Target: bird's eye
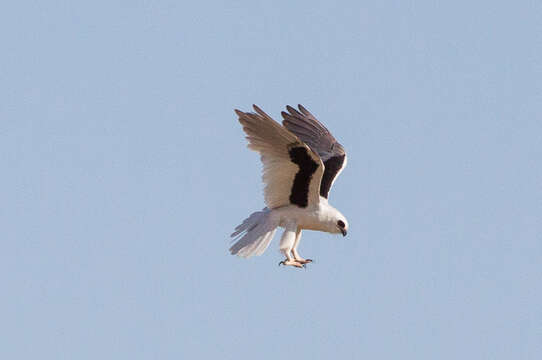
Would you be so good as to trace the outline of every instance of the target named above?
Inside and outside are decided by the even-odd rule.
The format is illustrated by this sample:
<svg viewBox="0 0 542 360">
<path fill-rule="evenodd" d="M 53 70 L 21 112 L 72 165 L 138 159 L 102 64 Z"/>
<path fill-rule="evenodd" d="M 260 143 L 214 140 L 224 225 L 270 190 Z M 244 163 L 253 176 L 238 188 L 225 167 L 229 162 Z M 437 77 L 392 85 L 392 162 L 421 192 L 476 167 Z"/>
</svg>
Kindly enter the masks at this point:
<svg viewBox="0 0 542 360">
<path fill-rule="evenodd" d="M 344 228 L 345 227 L 345 223 L 341 220 L 340 219 L 337 223 L 337 224 L 340 228 Z"/>
</svg>

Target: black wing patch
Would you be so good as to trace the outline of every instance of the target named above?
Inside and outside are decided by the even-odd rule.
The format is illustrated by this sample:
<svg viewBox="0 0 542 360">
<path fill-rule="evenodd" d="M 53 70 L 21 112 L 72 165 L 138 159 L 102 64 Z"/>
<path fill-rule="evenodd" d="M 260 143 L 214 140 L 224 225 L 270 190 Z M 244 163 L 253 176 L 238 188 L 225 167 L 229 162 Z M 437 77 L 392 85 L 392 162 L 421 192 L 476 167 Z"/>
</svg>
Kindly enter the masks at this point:
<svg viewBox="0 0 542 360">
<path fill-rule="evenodd" d="M 335 156 L 330 158 L 324 162 L 325 169 L 321 180 L 320 191 L 321 196 L 327 199 L 332 184 L 334 179 L 342 167 L 345 159 L 345 155 L 341 155 L 339 156 Z"/>
<path fill-rule="evenodd" d="M 309 188 L 311 179 L 318 167 L 318 163 L 312 159 L 308 152 L 307 148 L 297 146 L 299 147 L 293 147 L 289 149 L 290 160 L 300 168 L 296 175 L 291 189 L 290 202 L 300 207 L 307 207 L 308 205 Z"/>
<path fill-rule="evenodd" d="M 326 127 L 321 123 L 307 110 L 302 105 L 298 105 L 299 111 L 290 106 L 286 106 L 287 112 L 282 112 L 283 122 L 283 126 L 294 134 L 319 156 L 325 166 L 325 169 L 320 184 L 320 196 L 327 199 L 329 192 L 334 180 L 340 171 L 345 166 L 346 160 L 346 152 L 340 143 L 334 138 Z"/>
</svg>

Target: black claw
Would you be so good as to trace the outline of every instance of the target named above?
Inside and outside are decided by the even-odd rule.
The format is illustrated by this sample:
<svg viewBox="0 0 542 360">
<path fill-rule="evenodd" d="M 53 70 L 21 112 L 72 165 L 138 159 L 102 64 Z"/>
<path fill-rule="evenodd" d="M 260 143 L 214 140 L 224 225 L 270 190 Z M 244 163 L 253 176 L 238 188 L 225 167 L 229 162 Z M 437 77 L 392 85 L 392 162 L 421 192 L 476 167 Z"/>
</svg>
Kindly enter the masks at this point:
<svg viewBox="0 0 542 360">
<path fill-rule="evenodd" d="M 285 264 L 284 259 L 282 262 L 281 260 L 278 264 L 278 266 L 283 265 Z"/>
</svg>

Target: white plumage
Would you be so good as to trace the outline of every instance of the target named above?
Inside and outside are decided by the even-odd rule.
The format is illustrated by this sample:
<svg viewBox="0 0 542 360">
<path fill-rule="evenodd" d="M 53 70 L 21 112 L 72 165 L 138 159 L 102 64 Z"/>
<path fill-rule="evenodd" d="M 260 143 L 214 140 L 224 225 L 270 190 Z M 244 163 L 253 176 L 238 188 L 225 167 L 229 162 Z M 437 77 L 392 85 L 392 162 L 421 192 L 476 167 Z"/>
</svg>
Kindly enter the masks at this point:
<svg viewBox="0 0 542 360">
<path fill-rule="evenodd" d="M 297 251 L 303 229 L 346 234 L 348 229 L 348 224 L 344 216 L 327 202 L 328 194 L 335 179 L 346 164 L 346 154 L 341 146 L 321 123 L 300 104 L 299 111 L 287 106 L 288 113 L 283 112 L 283 126 L 275 121 L 254 104 L 255 113 L 247 113 L 235 110 L 246 134 L 249 148 L 260 153 L 263 168 L 264 196 L 267 207 L 250 215 L 241 225 L 237 226 L 232 236 L 235 242 L 230 249 L 230 253 L 244 257 L 260 255 L 268 248 L 278 226 L 285 229 L 280 242 L 280 251 L 287 257 L 281 264 L 301 267 L 312 260 L 302 258 Z"/>
</svg>

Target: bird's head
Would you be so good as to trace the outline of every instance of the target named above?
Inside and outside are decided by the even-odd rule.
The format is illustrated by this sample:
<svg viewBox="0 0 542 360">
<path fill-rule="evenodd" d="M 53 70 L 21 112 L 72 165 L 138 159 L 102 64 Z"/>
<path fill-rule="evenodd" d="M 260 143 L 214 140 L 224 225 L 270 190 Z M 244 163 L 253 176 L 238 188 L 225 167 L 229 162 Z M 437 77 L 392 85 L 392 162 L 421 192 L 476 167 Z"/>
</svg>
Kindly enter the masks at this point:
<svg viewBox="0 0 542 360">
<path fill-rule="evenodd" d="M 336 226 L 339 232 L 344 236 L 348 235 L 347 234 L 348 228 L 348 224 L 345 218 L 344 217 L 342 218 L 337 220 Z"/>
<path fill-rule="evenodd" d="M 341 234 L 346 237 L 349 227 L 346 217 L 337 210 L 333 208 L 330 208 L 328 214 L 326 221 L 325 221 L 327 229 L 326 230 L 331 233 Z"/>
</svg>

